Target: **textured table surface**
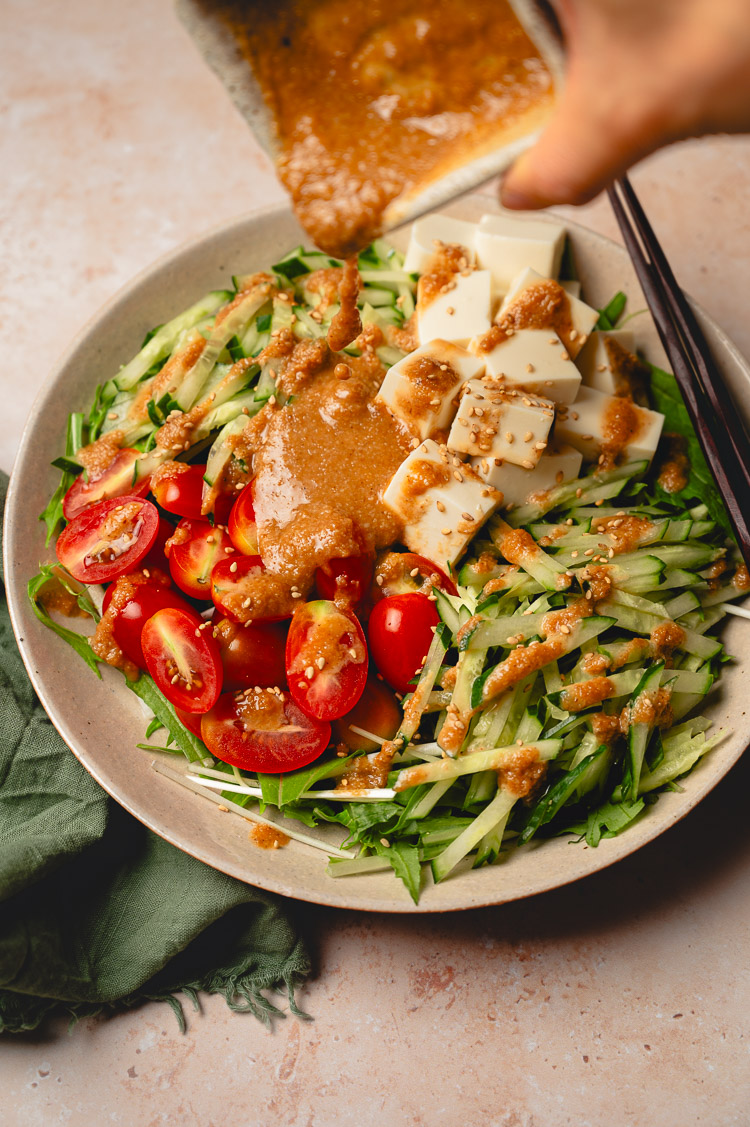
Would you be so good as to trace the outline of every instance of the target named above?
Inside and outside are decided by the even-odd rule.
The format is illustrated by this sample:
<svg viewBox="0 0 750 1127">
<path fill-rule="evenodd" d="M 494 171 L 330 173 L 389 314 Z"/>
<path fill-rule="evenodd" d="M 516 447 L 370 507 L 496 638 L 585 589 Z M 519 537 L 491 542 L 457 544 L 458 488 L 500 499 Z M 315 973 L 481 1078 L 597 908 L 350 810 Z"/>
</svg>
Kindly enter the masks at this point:
<svg viewBox="0 0 750 1127">
<path fill-rule="evenodd" d="M 85 1127 L 107 1123 L 180 1127 L 225 1123 L 292 1127 L 486 1124 L 490 1127 L 745 1125 L 750 1087 L 750 924 L 750 843 L 745 795 L 750 787 L 750 762 L 740 764 L 689 819 L 634 857 L 578 885 L 522 903 L 449 917 L 387 918 L 296 905 L 294 911 L 315 955 L 316 976 L 299 999 L 315 1021 L 281 1020 L 272 1032 L 210 998 L 182 1037 L 168 1008 L 154 1003 L 119 1017 L 82 1022 L 70 1035 L 61 1021 L 40 1036 L 4 1037 L 0 1043 L 0 1121 L 4 1127 Z M 133 0 L 126 6 L 82 0 L 0 0 L 0 169 L 0 329 L 2 333 L 0 467 L 10 468 L 25 419 L 51 364 L 92 313 L 136 272 L 176 245 L 236 214 L 283 199 L 272 169 L 178 23 L 168 0 Z M 681 146 L 642 165 L 633 178 L 682 283 L 749 353 L 750 140 L 718 139 Z M 575 217 L 610 236 L 615 228 L 604 201 L 597 201 Z"/>
</svg>

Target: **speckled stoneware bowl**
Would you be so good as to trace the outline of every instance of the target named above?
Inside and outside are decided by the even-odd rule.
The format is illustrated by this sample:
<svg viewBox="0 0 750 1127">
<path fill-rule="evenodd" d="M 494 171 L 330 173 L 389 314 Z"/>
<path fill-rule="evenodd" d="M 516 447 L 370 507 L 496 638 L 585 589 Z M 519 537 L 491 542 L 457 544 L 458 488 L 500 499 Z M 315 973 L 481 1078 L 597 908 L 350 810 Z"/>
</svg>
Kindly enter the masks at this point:
<svg viewBox="0 0 750 1127">
<path fill-rule="evenodd" d="M 496 866 L 463 872 L 437 886 L 427 885 L 416 908 L 400 882 L 390 872 L 335 880 L 325 874 L 325 854 L 293 841 L 282 850 L 263 851 L 248 841 L 248 823 L 154 771 L 152 755 L 135 748 L 144 739 L 145 719 L 138 700 L 125 689 L 120 673 L 106 667 L 99 682 L 72 650 L 37 621 L 24 596 L 27 580 L 52 553 L 44 547 L 43 526 L 35 520 L 58 481 L 48 462 L 63 451 L 67 411 L 87 408 L 96 384 L 111 376 L 137 349 L 146 331 L 192 302 L 205 291 L 225 284 L 231 275 L 266 267 L 305 238 L 289 210 L 276 208 L 241 218 L 178 251 L 139 276 L 91 322 L 47 381 L 25 430 L 8 497 L 5 552 L 10 610 L 23 657 L 39 696 L 62 737 L 98 782 L 123 806 L 162 837 L 205 862 L 244 881 L 300 899 L 349 908 L 398 912 L 455 910 L 513 900 L 560 886 L 608 866 L 649 842 L 682 818 L 728 772 L 748 742 L 746 665 L 750 662 L 750 639 L 745 622 L 732 619 L 725 627 L 726 646 L 739 660 L 724 670 L 721 688 L 712 694 L 708 711 L 714 723 L 732 730 L 684 782 L 684 792 L 664 794 L 639 822 L 620 837 L 602 841 L 596 850 L 561 839 L 533 844 Z M 625 252 L 612 242 L 571 224 L 570 235 L 586 300 L 600 306 L 619 288 L 628 293 L 630 311 L 646 306 Z M 698 313 L 723 375 L 746 413 L 750 404 L 750 370 L 732 343 L 709 318 Z M 650 319 L 645 315 L 631 322 L 640 348 L 657 363 L 664 358 Z M 473 195 L 445 210 L 460 218 L 475 220 L 495 206 L 489 198 Z"/>
</svg>

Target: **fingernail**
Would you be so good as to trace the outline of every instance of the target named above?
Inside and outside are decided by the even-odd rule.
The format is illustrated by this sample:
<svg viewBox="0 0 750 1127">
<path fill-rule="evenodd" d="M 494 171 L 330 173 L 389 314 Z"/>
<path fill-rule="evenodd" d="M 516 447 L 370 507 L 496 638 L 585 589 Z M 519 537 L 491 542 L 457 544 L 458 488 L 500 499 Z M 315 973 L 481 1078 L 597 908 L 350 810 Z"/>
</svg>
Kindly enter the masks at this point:
<svg viewBox="0 0 750 1127">
<path fill-rule="evenodd" d="M 503 182 L 500 191 L 500 201 L 503 207 L 513 210 L 522 210 L 531 209 L 535 206 L 534 203 L 525 192 Z"/>
</svg>

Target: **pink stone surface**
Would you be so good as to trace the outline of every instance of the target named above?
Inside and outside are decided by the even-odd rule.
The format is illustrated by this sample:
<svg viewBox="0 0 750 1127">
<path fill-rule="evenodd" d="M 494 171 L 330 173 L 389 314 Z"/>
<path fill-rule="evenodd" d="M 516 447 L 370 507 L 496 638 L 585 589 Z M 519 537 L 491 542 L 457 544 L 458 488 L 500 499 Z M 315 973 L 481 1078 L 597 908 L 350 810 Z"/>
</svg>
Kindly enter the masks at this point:
<svg viewBox="0 0 750 1127">
<path fill-rule="evenodd" d="M 163 1004 L 81 1023 L 69 1036 L 62 1020 L 37 1036 L 4 1037 L 0 1043 L 0 1123 L 5 1127 L 87 1127 L 107 1123 L 170 1127 L 217 1124 L 299 1127 L 450 1127 L 457 1123 L 505 1127 L 674 1127 L 678 1124 L 746 1125 L 750 1084 L 750 848 L 746 817 L 750 762 L 741 763 L 688 819 L 640 853 L 587 881 L 525 902 L 448 917 L 395 918 L 295 905 L 294 912 L 315 956 L 316 976 L 298 999 L 315 1021 L 278 1020 L 273 1032 L 209 997 L 183 1037 Z M 126 6 L 82 0 L 3 0 L 0 11 L 3 64 L 0 70 L 0 197 L 1 467 L 10 468 L 24 419 L 52 361 L 101 303 L 160 254 L 223 220 L 282 198 L 271 168 L 177 21 L 168 0 L 133 0 Z M 745 138 L 693 142 L 651 159 L 633 178 L 682 284 L 714 315 L 745 352 L 750 352 L 750 225 L 747 220 L 750 144 Z M 616 233 L 604 200 L 574 214 L 603 233 Z"/>
</svg>

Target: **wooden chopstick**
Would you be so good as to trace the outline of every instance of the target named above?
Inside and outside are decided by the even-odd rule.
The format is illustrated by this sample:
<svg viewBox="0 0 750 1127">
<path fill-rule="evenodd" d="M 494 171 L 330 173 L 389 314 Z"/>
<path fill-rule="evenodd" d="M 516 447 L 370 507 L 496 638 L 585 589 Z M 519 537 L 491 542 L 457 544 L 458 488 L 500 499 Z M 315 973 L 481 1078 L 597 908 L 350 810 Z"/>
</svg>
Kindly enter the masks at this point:
<svg viewBox="0 0 750 1127">
<path fill-rule="evenodd" d="M 696 373 L 703 389 L 711 402 L 717 416 L 732 419 L 733 425 L 729 432 L 729 436 L 741 460 L 750 453 L 750 437 L 723 381 L 718 374 L 706 340 L 693 311 L 676 279 L 627 175 L 620 180 L 620 188 L 629 207 L 631 215 L 660 281 L 674 320 L 694 362 Z"/>
<path fill-rule="evenodd" d="M 625 178 L 608 189 L 609 199 L 682 395 L 698 440 L 726 507 L 745 563 L 750 567 L 750 442 L 739 415 L 717 370 L 704 336 L 678 284 L 630 183 Z"/>
</svg>

